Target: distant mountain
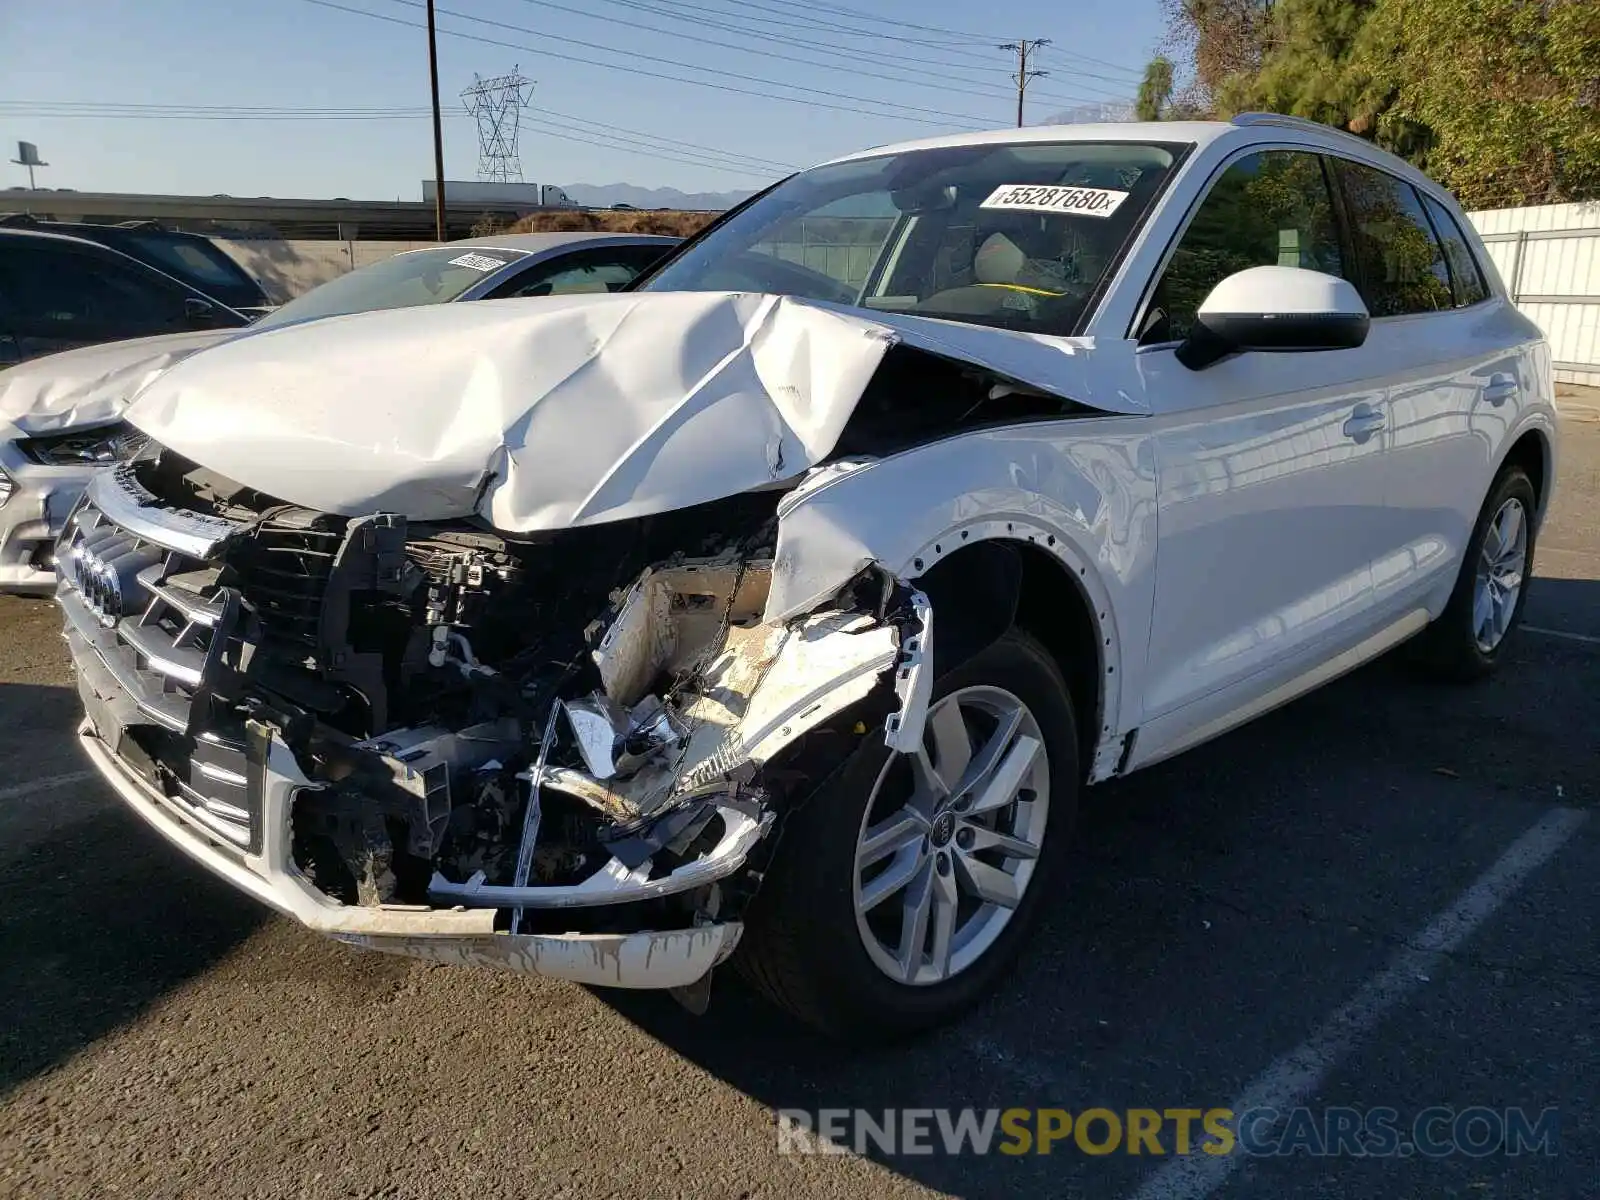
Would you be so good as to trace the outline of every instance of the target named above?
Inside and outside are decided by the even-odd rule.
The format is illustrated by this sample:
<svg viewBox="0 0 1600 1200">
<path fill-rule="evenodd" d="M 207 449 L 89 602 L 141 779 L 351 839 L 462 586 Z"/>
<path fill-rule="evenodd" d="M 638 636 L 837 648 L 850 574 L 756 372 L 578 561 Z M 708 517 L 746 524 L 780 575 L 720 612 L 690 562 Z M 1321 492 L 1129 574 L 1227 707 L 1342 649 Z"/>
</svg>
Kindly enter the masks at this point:
<svg viewBox="0 0 1600 1200">
<path fill-rule="evenodd" d="M 624 183 L 615 183 L 608 185 L 569 184 L 562 188 L 572 200 L 582 206 L 600 208 L 624 203 L 642 209 L 726 210 L 753 193 L 749 190 L 725 192 L 700 192 L 686 193 L 674 188 L 646 188 Z"/>
<path fill-rule="evenodd" d="M 1076 106 L 1059 112 L 1038 123 L 1048 125 L 1091 123 L 1122 122 L 1134 120 L 1134 105 L 1130 102 L 1105 102 Z"/>
</svg>

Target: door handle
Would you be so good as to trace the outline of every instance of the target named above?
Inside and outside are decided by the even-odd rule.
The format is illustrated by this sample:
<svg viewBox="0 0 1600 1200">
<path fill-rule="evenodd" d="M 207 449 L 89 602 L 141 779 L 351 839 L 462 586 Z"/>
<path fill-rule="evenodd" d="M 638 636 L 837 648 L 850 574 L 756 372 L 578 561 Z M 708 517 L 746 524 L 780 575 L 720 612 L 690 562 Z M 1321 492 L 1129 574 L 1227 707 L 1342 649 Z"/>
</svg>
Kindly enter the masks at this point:
<svg viewBox="0 0 1600 1200">
<path fill-rule="evenodd" d="M 1343 435 L 1359 444 L 1363 444 L 1384 427 L 1386 422 L 1384 414 L 1364 404 L 1358 406 L 1342 426 Z"/>
<path fill-rule="evenodd" d="M 1500 407 L 1517 393 L 1518 387 L 1515 377 L 1507 374 L 1494 374 L 1487 382 L 1483 389 L 1482 395 L 1485 402 L 1495 407 Z"/>
</svg>

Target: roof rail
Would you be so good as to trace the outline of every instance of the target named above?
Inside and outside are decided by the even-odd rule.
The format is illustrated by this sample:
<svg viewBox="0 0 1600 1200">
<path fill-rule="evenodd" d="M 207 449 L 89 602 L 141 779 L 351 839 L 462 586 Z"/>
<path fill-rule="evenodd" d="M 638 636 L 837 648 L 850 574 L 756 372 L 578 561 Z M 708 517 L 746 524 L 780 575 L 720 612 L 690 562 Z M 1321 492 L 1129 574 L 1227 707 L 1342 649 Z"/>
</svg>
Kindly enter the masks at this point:
<svg viewBox="0 0 1600 1200">
<path fill-rule="evenodd" d="M 1230 124 L 1241 127 L 1264 126 L 1276 126 L 1326 134 L 1332 134 L 1359 141 L 1370 147 L 1371 143 L 1346 130 L 1304 118 L 1283 114 L 1267 112 L 1246 112 L 1237 114 L 1230 119 Z"/>
</svg>

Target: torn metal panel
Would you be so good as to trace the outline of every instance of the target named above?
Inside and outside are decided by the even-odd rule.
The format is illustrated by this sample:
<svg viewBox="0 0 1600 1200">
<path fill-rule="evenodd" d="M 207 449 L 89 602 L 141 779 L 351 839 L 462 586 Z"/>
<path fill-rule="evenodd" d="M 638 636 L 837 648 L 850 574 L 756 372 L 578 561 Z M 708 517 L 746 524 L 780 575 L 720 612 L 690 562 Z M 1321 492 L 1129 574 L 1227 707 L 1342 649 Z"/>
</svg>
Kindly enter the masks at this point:
<svg viewBox="0 0 1600 1200">
<path fill-rule="evenodd" d="M 349 517 L 381 510 L 432 521 L 478 514 L 503 531 L 562 529 L 675 510 L 795 477 L 828 458 L 890 345 L 902 344 L 997 373 L 1075 401 L 1092 392 L 1102 411 L 1136 412 L 1126 395 L 1096 393 L 1082 345 L 1072 341 L 756 294 L 639 292 L 550 298 L 537 305 L 506 301 L 382 311 L 257 332 L 212 348 L 169 370 L 142 392 L 129 418 L 156 439 L 214 470 L 280 499 Z"/>
</svg>

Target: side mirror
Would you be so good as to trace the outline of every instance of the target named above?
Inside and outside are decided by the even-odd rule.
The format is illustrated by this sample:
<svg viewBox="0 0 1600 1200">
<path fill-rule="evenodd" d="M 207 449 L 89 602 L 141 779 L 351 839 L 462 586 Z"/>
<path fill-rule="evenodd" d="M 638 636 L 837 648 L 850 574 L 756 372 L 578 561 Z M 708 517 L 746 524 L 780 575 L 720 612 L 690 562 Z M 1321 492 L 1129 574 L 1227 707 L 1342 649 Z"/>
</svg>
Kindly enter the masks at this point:
<svg viewBox="0 0 1600 1200">
<path fill-rule="evenodd" d="M 186 297 L 184 303 L 185 326 L 192 330 L 201 330 L 215 328 L 218 316 L 216 308 L 208 301 L 195 297 Z"/>
<path fill-rule="evenodd" d="M 1244 352 L 1298 352 L 1356 348 L 1364 343 L 1371 318 L 1356 288 L 1346 280 L 1316 271 L 1284 266 L 1258 266 L 1238 272 L 1220 281 L 1199 307 L 1194 329 L 1175 353 L 1180 363 L 1192 370 L 1200 370 L 1229 355 Z"/>
</svg>

